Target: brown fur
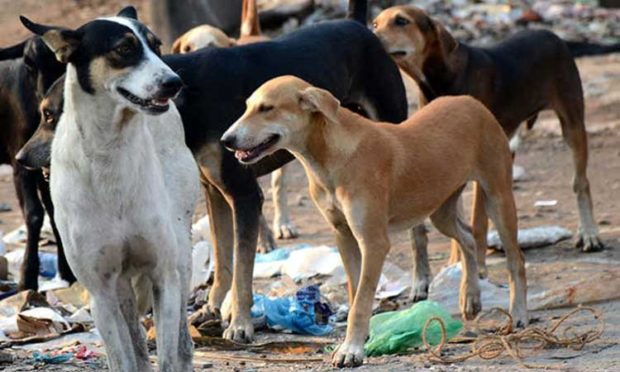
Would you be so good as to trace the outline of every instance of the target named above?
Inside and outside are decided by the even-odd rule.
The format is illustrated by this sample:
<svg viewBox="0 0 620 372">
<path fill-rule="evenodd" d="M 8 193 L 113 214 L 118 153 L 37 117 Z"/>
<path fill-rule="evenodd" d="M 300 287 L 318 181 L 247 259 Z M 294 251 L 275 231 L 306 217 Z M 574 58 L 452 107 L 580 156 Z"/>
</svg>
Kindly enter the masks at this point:
<svg viewBox="0 0 620 372">
<path fill-rule="evenodd" d="M 584 251 L 601 249 L 602 244 L 598 237 L 598 229 L 593 219 L 592 204 L 586 172 L 588 153 L 583 114 L 583 96 L 578 72 L 569 52 L 560 39 L 545 36 L 544 44 L 538 45 L 532 38 L 522 37 L 518 45 L 524 49 L 528 46 L 536 67 L 516 65 L 516 71 L 505 68 L 500 69 L 499 63 L 485 57 L 485 49 L 469 47 L 458 43 L 445 28 L 422 11 L 412 6 L 398 6 L 384 10 L 373 22 L 375 32 L 400 67 L 418 83 L 422 93 L 420 98 L 421 104 L 440 95 L 470 94 L 486 105 L 495 115 L 508 136 L 512 136 L 524 120 L 530 128 L 536 119 L 538 111 L 547 108 L 554 109 L 560 119 L 565 139 L 572 151 L 575 165 L 575 175 L 573 187 L 576 193 L 581 224 L 578 243 Z M 486 275 L 485 261 L 487 220 L 483 205 L 483 193 L 475 192 L 473 223 L 475 236 L 481 251 L 478 255 L 481 277 Z M 528 82 L 516 83 L 507 76 L 502 76 L 503 71 L 507 74 L 519 73 L 530 78 Z M 450 263 L 458 261 L 458 251 L 453 243 Z M 504 100 L 507 96 L 511 97 L 511 103 Z M 555 52 L 540 52 L 546 49 Z"/>
<path fill-rule="evenodd" d="M 368 333 L 368 322 L 372 312 L 372 304 L 384 260 L 390 248 L 388 229 L 411 229 L 429 217 L 441 232 L 461 243 L 464 266 L 460 303 L 463 316 L 471 320 L 481 309 L 475 254 L 475 245 L 471 231 L 460 215 L 457 202 L 464 184 L 471 180 L 479 181 L 487 197 L 487 207 L 498 229 L 508 257 L 507 263 L 510 275 L 510 307 L 515 323 L 525 325 L 527 321 L 525 268 L 522 253 L 516 242 L 517 226 L 516 210 L 512 193 L 511 156 L 507 139 L 495 118 L 479 101 L 467 96 L 439 98 L 399 125 L 373 122 L 342 107 L 330 93 L 291 76 L 274 79 L 264 84 L 248 99 L 246 113 L 222 136 L 222 142 L 242 155 L 276 135 L 278 140 L 253 161 L 281 149 L 291 151 L 303 165 L 309 180 L 311 197 L 327 221 L 333 226 L 348 277 L 351 308 L 345 342 L 335 352 L 333 363 L 338 366 L 355 366 L 362 363 L 364 342 Z"/>
</svg>

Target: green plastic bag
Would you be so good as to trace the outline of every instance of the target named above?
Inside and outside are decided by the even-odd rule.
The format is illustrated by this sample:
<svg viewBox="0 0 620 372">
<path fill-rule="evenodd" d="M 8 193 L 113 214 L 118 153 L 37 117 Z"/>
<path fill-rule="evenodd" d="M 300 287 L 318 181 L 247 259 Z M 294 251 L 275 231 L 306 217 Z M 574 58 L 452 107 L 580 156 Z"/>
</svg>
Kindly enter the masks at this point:
<svg viewBox="0 0 620 372">
<path fill-rule="evenodd" d="M 438 317 L 444 321 L 448 340 L 455 336 L 462 328 L 462 323 L 452 318 L 448 312 L 441 307 L 438 303 L 430 301 L 423 301 L 415 304 L 410 308 L 405 310 L 377 314 L 370 319 L 370 336 L 365 345 L 365 351 L 367 356 L 377 356 L 387 354 L 394 354 L 404 352 L 409 349 L 423 345 L 422 332 L 427 319 Z M 437 345 L 441 339 L 441 328 L 437 322 L 432 322 L 427 331 L 427 341 L 432 345 Z"/>
</svg>

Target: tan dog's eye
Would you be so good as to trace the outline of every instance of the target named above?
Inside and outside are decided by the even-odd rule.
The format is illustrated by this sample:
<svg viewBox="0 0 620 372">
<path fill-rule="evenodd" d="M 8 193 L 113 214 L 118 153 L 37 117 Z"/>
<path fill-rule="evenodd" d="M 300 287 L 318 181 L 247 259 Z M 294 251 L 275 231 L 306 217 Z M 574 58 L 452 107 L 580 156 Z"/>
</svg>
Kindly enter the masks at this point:
<svg viewBox="0 0 620 372">
<path fill-rule="evenodd" d="M 397 16 L 394 21 L 394 24 L 397 26 L 405 26 L 409 24 L 410 22 L 409 20 L 400 16 Z"/>
<path fill-rule="evenodd" d="M 269 112 L 270 111 L 274 109 L 274 106 L 270 105 L 266 105 L 262 104 L 258 106 L 258 112 L 263 113 Z"/>
<path fill-rule="evenodd" d="M 189 45 L 185 45 L 184 48 L 184 50 L 182 50 L 186 53 L 189 53 L 191 51 L 191 47 Z"/>
</svg>

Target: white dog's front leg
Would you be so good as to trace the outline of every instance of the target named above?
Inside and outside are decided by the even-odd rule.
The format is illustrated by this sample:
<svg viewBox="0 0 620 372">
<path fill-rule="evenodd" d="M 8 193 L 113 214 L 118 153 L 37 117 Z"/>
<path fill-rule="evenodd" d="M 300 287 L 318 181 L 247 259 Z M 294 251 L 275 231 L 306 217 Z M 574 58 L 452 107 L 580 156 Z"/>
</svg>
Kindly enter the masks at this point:
<svg viewBox="0 0 620 372">
<path fill-rule="evenodd" d="M 286 187 L 290 171 L 287 164 L 272 173 L 271 183 L 274 205 L 274 212 L 273 231 L 277 239 L 292 239 L 298 237 L 298 233 L 297 229 L 290 218 Z"/>
</svg>

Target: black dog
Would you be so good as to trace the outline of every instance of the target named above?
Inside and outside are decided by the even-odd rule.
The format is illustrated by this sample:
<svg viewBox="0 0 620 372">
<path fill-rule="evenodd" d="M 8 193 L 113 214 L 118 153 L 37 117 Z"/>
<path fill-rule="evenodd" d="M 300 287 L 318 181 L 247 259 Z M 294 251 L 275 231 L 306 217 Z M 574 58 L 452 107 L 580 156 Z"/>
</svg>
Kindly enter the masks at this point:
<svg viewBox="0 0 620 372">
<path fill-rule="evenodd" d="M 53 207 L 49 193 L 49 188 L 40 170 L 29 170 L 15 160 L 15 156 L 24 143 L 31 137 L 39 122 L 38 104 L 46 91 L 64 72 L 65 66 L 57 62 L 54 55 L 37 36 L 14 46 L 0 50 L 0 122 L 2 123 L 0 143 L 0 163 L 13 165 L 14 172 L 14 180 L 16 192 L 26 223 L 27 231 L 27 241 L 24 260 L 21 269 L 20 289 L 37 289 L 39 267 L 38 246 L 45 210 L 47 210 L 58 245 L 58 267 L 61 278 L 71 283 L 76 281 L 65 259 L 61 242 L 54 223 L 53 214 Z"/>
<path fill-rule="evenodd" d="M 163 58 L 181 77 L 187 86 L 176 101 L 184 122 L 187 143 L 200 165 L 214 237 L 216 259 L 215 280 L 204 312 L 218 314 L 222 301 L 232 282 L 233 306 L 231 323 L 223 336 L 236 341 L 252 341 L 253 329 L 250 319 L 250 308 L 252 304 L 252 276 L 258 229 L 263 199 L 255 177 L 272 171 L 293 158 L 289 153 L 278 153 L 254 166 L 243 166 L 219 142 L 219 138 L 244 111 L 246 98 L 264 82 L 279 75 L 294 75 L 331 92 L 348 107 L 359 107 L 370 116 L 378 120 L 396 123 L 403 121 L 408 113 L 404 88 L 398 69 L 385 52 L 380 42 L 366 27 L 366 1 L 351 1 L 351 14 L 355 14 L 357 21 L 347 20 L 326 22 L 304 28 L 272 41 L 225 49 L 207 49 L 184 55 L 171 55 Z"/>
</svg>

